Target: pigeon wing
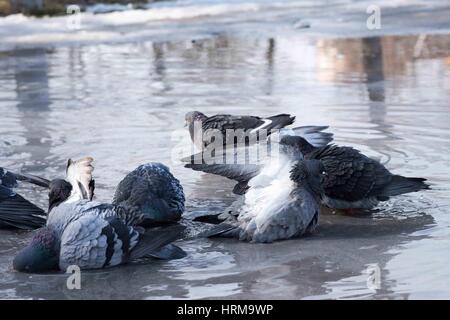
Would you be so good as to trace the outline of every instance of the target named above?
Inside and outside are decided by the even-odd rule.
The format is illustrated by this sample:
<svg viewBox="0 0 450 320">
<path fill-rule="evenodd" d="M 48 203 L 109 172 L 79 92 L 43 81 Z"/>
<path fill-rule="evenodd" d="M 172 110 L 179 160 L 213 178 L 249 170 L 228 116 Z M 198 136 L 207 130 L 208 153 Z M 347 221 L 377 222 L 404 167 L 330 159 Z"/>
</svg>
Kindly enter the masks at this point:
<svg viewBox="0 0 450 320">
<path fill-rule="evenodd" d="M 210 117 L 203 121 L 202 126 L 203 130 L 214 129 L 218 130 L 225 134 L 227 129 L 234 129 L 232 130 L 240 129 L 247 130 L 256 128 L 265 122 L 259 117 L 253 116 L 239 116 L 227 115 L 221 114 L 223 115 L 215 115 Z"/>
<path fill-rule="evenodd" d="M 67 225 L 61 237 L 60 262 L 60 269 L 64 270 L 71 265 L 76 265 L 83 269 L 95 269 L 114 266 L 128 261 L 130 252 L 137 244 L 139 240 L 139 233 L 133 228 L 128 226 L 120 219 L 116 217 L 110 217 L 104 218 L 94 214 L 86 214 L 81 216 Z"/>
<path fill-rule="evenodd" d="M 321 160 L 324 165 L 327 175 L 324 180 L 323 187 L 326 195 L 332 198 L 353 202 L 357 201 L 376 194 L 393 178 L 390 172 L 381 164 L 375 160 L 369 158 L 362 154 L 357 150 L 350 147 L 339 147 L 334 145 L 330 145 L 323 148 L 319 148 L 307 156 L 310 159 L 316 159 Z"/>
<path fill-rule="evenodd" d="M 182 159 L 182 162 L 186 162 L 185 167 L 195 170 L 218 175 L 240 182 L 245 182 L 257 175 L 261 169 L 264 163 L 268 160 L 269 156 L 267 150 L 267 145 L 263 144 L 254 144 L 254 145 L 223 149 L 221 154 L 210 156 L 207 150 Z"/>
<path fill-rule="evenodd" d="M 21 196 L 2 186 L 0 186 L 0 225 L 18 228 L 28 230 L 38 228 L 46 224 L 46 220 L 42 217 L 46 215 L 45 211 L 40 208 Z"/>
</svg>

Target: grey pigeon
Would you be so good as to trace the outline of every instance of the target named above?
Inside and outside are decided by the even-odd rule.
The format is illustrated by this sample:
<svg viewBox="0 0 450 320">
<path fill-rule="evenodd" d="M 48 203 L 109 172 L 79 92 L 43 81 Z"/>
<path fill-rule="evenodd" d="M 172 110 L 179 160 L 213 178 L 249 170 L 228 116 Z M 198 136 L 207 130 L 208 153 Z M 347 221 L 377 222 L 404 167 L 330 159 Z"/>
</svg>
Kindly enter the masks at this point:
<svg viewBox="0 0 450 320">
<path fill-rule="evenodd" d="M 174 177 L 166 166 L 160 163 L 148 163 L 138 167 L 127 175 L 118 185 L 113 200 L 113 204 L 136 208 L 146 216 L 142 225 L 149 226 L 162 223 L 173 222 L 179 220 L 184 210 L 185 196 L 179 180 Z"/>
<path fill-rule="evenodd" d="M 28 246 L 21 251 L 14 260 L 13 266 L 17 271 L 32 272 L 39 272 L 56 269 L 64 270 L 68 265 L 77 265 L 82 269 L 94 269 L 114 266 L 145 257 L 152 257 L 164 259 L 180 258 L 186 255 L 183 250 L 170 243 L 180 237 L 181 232 L 184 227 L 178 226 L 145 232 L 138 225 L 144 221 L 146 213 L 141 210 L 143 204 L 139 202 L 135 203 L 131 199 L 115 204 L 98 203 L 92 200 L 94 190 L 92 176 L 92 158 L 85 158 L 78 161 L 70 162 L 67 171 L 68 180 L 72 186 L 71 194 L 66 200 L 52 208 L 48 216 L 46 227 L 39 229 Z M 58 190 L 51 189 L 51 193 L 58 194 Z M 60 188 L 61 184 L 55 184 L 51 187 Z"/>
<path fill-rule="evenodd" d="M 118 208 L 125 208 L 125 212 L 138 212 L 144 217 L 139 221 L 140 226 L 148 227 L 166 223 L 172 223 L 179 220 L 184 210 L 184 205 L 185 199 L 183 189 L 179 181 L 171 173 L 168 167 L 160 163 L 147 163 L 140 166 L 126 175 L 124 179 L 117 186 L 113 200 L 112 205 Z M 91 164 L 93 159 L 88 157 L 77 161 L 69 162 L 67 173 L 68 181 L 70 181 L 70 185 L 78 185 L 79 188 L 71 192 L 70 197 L 66 198 L 69 203 L 84 199 L 92 200 L 94 192 L 94 181 L 92 177 L 93 168 Z M 59 184 L 53 183 L 51 187 L 49 202 L 55 197 L 56 203 L 61 203 L 59 200 L 65 197 L 55 196 L 61 194 L 61 187 L 65 188 L 65 184 Z M 50 205 L 51 208 L 55 207 Z"/>
<path fill-rule="evenodd" d="M 140 228 L 135 226 L 144 217 L 141 213 L 112 205 L 102 204 L 87 200 L 81 200 L 73 203 L 63 203 L 53 209 L 49 215 L 46 227 L 39 229 L 31 240 L 30 244 L 18 253 L 13 262 L 14 269 L 23 272 L 41 272 L 55 270 L 64 270 L 71 265 L 76 265 L 82 269 L 96 269 L 116 266 L 138 259 L 147 257 L 158 256 L 158 251 L 179 238 L 184 227 L 178 226 L 145 232 Z"/>
<path fill-rule="evenodd" d="M 266 144 L 259 143 L 251 146 L 244 146 L 232 149 L 224 149 L 222 154 L 216 155 L 209 157 L 207 150 L 182 159 L 181 161 L 186 163 L 185 167 L 195 170 L 222 176 L 238 182 L 233 189 L 233 193 L 240 195 L 244 194 L 248 188 L 247 184 L 249 180 L 259 174 L 265 163 L 275 152 L 281 152 L 293 159 L 303 159 L 303 153 L 295 146 L 289 146 L 281 144 L 277 145 L 272 139 L 268 139 Z M 316 147 L 321 147 L 326 145 L 333 140 L 333 133 L 324 132 L 328 127 L 326 126 L 307 126 L 290 129 L 281 129 L 277 138 L 282 139 L 283 137 L 300 136 L 307 140 L 310 144 Z M 262 152 L 263 148 L 267 148 L 267 152 Z M 243 159 L 250 159 L 247 161 L 240 161 Z M 279 149 L 273 148 L 276 145 Z"/>
<path fill-rule="evenodd" d="M 17 176 L 13 173 L 3 168 L 0 168 L 0 228 L 15 228 L 29 230 L 38 228 L 45 225 L 45 218 L 46 212 L 20 195 L 12 189 L 18 186 L 17 180 Z"/>
<path fill-rule="evenodd" d="M 285 156 L 269 166 L 265 166 L 259 175 L 249 181 L 250 189 L 246 194 L 242 205 L 238 210 L 236 219 L 232 216 L 226 221 L 199 235 L 205 237 L 230 237 L 245 241 L 265 243 L 298 237 L 312 231 L 318 223 L 319 215 L 319 203 L 322 192 L 321 185 L 321 178 L 324 173 L 322 162 L 315 160 L 302 160 L 292 161 Z"/>
<path fill-rule="evenodd" d="M 117 186 L 112 204 L 133 207 L 145 214 L 145 217 L 142 222 L 142 226 L 148 227 L 178 221 L 183 212 L 185 199 L 183 189 L 179 182 L 165 165 L 158 163 L 148 163 L 140 166 L 128 174 Z M 95 182 L 91 175 L 93 168 L 91 164 L 93 160 L 90 156 L 76 161 L 69 159 L 66 170 L 66 179 L 54 179 L 50 181 L 36 176 L 16 173 L 13 174 L 18 180 L 25 181 L 49 188 L 49 212 L 54 208 L 68 199 L 72 195 L 76 196 L 81 195 L 78 199 L 87 199 L 92 200 L 94 195 Z"/>
<path fill-rule="evenodd" d="M 381 201 L 387 201 L 390 197 L 406 193 L 429 189 L 429 185 L 425 183 L 426 179 L 407 177 L 393 174 L 377 161 L 364 155 L 359 151 L 351 147 L 343 147 L 335 145 L 330 145 L 318 148 L 314 147 L 304 139 L 300 137 L 283 137 L 280 142 L 305 154 L 305 159 L 313 159 L 320 160 L 323 164 L 327 175 L 323 181 L 322 186 L 324 190 L 323 204 L 329 207 L 339 209 L 351 209 L 355 208 L 364 209 L 369 209 L 374 207 Z"/>
<path fill-rule="evenodd" d="M 231 136 L 232 145 L 236 143 L 245 143 L 246 135 L 239 134 L 238 130 L 246 131 L 249 135 L 254 135 L 257 140 L 259 134 L 264 131 L 268 137 L 272 130 L 281 129 L 293 123 L 296 118 L 288 114 L 279 114 L 271 117 L 263 118 L 256 116 L 238 116 L 226 114 L 220 114 L 209 117 L 198 111 L 192 111 L 185 114 L 185 123 L 189 130 L 191 139 L 196 146 L 202 149 L 212 142 L 209 135 L 215 132 L 220 133 L 223 141 L 223 145 L 226 145 L 228 140 Z M 232 132 L 237 133 L 237 142 L 234 137 L 228 134 L 227 130 L 232 130 Z"/>
</svg>

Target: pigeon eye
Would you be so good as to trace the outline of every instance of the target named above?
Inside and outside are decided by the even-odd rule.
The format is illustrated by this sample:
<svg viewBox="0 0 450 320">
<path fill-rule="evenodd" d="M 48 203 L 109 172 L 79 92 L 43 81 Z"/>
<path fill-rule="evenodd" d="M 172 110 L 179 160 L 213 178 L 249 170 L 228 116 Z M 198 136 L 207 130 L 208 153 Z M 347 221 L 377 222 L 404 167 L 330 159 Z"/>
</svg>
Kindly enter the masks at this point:
<svg viewBox="0 0 450 320">
<path fill-rule="evenodd" d="M 322 171 L 321 174 L 323 175 L 327 175 L 326 171 Z"/>
</svg>

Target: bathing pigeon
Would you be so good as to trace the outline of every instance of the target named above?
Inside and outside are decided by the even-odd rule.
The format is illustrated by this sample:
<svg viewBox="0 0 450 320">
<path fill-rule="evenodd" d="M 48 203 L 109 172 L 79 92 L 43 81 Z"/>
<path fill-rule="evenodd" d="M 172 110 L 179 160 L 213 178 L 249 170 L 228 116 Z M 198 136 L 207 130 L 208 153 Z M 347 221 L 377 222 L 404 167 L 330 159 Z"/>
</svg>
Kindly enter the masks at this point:
<svg viewBox="0 0 450 320">
<path fill-rule="evenodd" d="M 296 136 L 300 136 L 307 140 L 312 146 L 321 147 L 326 145 L 333 140 L 333 133 L 324 132 L 328 127 L 326 126 L 306 126 L 290 129 L 281 129 L 278 134 L 268 139 L 265 143 L 261 142 L 250 146 L 243 146 L 232 149 L 226 149 L 220 154 L 211 155 L 211 151 L 207 150 L 182 159 L 181 161 L 186 163 L 184 167 L 199 171 L 219 175 L 238 182 L 233 189 L 233 193 L 241 195 L 245 193 L 248 188 L 247 182 L 258 174 L 269 158 L 270 154 L 275 155 L 280 151 L 290 155 L 291 159 L 303 159 L 303 154 L 296 145 L 289 148 L 285 145 L 276 142 L 283 137 Z"/>
<path fill-rule="evenodd" d="M 184 210 L 184 205 L 185 199 L 183 189 L 179 181 L 170 172 L 168 167 L 160 163 L 147 163 L 140 166 L 126 175 L 124 179 L 119 183 L 116 189 L 112 204 L 105 204 L 106 207 L 112 206 L 126 212 L 137 212 L 144 217 L 138 221 L 141 227 L 149 227 L 163 224 L 176 222 L 181 216 Z M 91 156 L 75 161 L 69 160 L 67 170 L 67 180 L 54 180 L 50 183 L 49 204 L 50 217 L 53 212 L 53 208 L 57 208 L 63 202 L 72 203 L 82 200 L 87 200 L 92 201 L 94 193 L 95 185 L 92 175 L 93 169 Z"/>
<path fill-rule="evenodd" d="M 220 114 L 209 117 L 198 111 L 192 111 L 185 114 L 185 125 L 188 127 L 192 142 L 200 149 L 207 147 L 215 139 L 220 138 L 223 142 L 223 146 L 229 145 L 231 146 L 237 143 L 251 143 L 251 139 L 254 138 L 256 142 L 263 134 L 265 138 L 273 132 L 270 130 L 275 130 L 283 128 L 293 123 L 296 118 L 288 114 L 281 114 L 265 118 L 254 116 L 238 116 L 226 114 Z M 237 141 L 234 140 L 237 136 Z"/>
<path fill-rule="evenodd" d="M 125 208 L 102 204 L 87 200 L 82 200 L 72 203 L 63 203 L 53 209 L 48 218 L 47 225 L 36 232 L 29 245 L 20 251 L 14 259 L 13 266 L 15 270 L 23 272 L 41 272 L 55 270 L 66 270 L 69 265 L 76 265 L 82 269 L 96 269 L 116 266 L 141 258 L 158 256 L 159 251 L 170 245 L 181 236 L 184 227 L 178 226 L 156 230 L 145 231 L 141 228 L 134 226 L 143 218 L 142 214 L 135 211 L 129 211 Z M 177 247 L 177 254 L 181 249 Z"/>
<path fill-rule="evenodd" d="M 322 185 L 325 194 L 322 200 L 324 205 L 332 208 L 341 209 L 350 209 L 354 208 L 365 209 L 369 209 L 375 206 L 381 201 L 386 201 L 392 196 L 429 189 L 429 185 L 425 183 L 426 179 L 422 178 L 412 178 L 393 174 L 377 161 L 364 155 L 359 151 L 351 147 L 343 147 L 335 145 L 330 145 L 318 148 L 313 146 L 301 137 L 285 137 L 281 139 L 280 143 L 296 148 L 301 152 L 305 154 L 305 159 L 316 159 L 322 162 L 327 173 Z"/>
<path fill-rule="evenodd" d="M 118 185 L 113 200 L 113 204 L 131 207 L 135 207 L 146 215 L 142 222 L 142 227 L 154 226 L 163 223 L 170 223 L 178 220 L 183 212 L 185 199 L 182 186 L 165 165 L 158 163 L 149 163 L 140 166 L 128 174 Z M 93 158 L 89 157 L 85 157 L 76 161 L 69 159 L 67 165 L 65 179 L 55 179 L 50 181 L 36 176 L 14 173 L 18 180 L 25 181 L 47 187 L 49 190 L 49 212 L 60 204 L 72 197 L 69 202 L 85 199 L 92 200 L 94 195 L 95 182 L 92 178 L 93 165 L 92 167 Z"/>
<path fill-rule="evenodd" d="M 17 187 L 17 176 L 13 173 L 3 168 L 0 168 L 0 228 L 16 228 L 28 230 L 38 228 L 44 225 L 46 212 L 20 195 L 14 192 L 13 188 Z"/>
<path fill-rule="evenodd" d="M 185 255 L 184 251 L 170 243 L 179 238 L 184 227 L 176 226 L 159 230 L 151 230 L 147 232 L 137 226 L 145 219 L 145 213 L 141 211 L 139 206 L 129 202 L 114 204 L 99 203 L 91 200 L 94 190 L 92 175 L 92 158 L 85 158 L 78 161 L 69 161 L 67 179 L 72 186 L 71 193 L 66 200 L 52 208 L 48 215 L 46 227 L 39 229 L 28 246 L 21 251 L 14 259 L 13 265 L 16 270 L 27 272 L 38 272 L 57 269 L 65 270 L 69 265 L 77 265 L 82 269 L 94 269 L 114 266 L 145 257 L 153 257 L 165 259 L 181 258 Z M 61 184 L 53 184 L 50 193 L 58 195 Z"/>
<path fill-rule="evenodd" d="M 118 185 L 113 200 L 113 205 L 120 205 L 126 207 L 134 207 L 145 215 L 142 225 L 147 226 L 175 221 L 179 220 L 184 210 L 185 199 L 183 189 L 179 181 L 171 173 L 168 167 L 160 163 L 148 163 L 140 166 L 128 174 Z"/>
<path fill-rule="evenodd" d="M 249 181 L 250 190 L 245 194 L 242 206 L 226 221 L 201 234 L 204 237 L 230 237 L 245 241 L 266 243 L 300 236 L 313 230 L 318 223 L 319 213 L 319 203 L 322 192 L 321 181 L 324 171 L 322 163 L 316 160 L 300 160 L 294 161 L 286 157 L 275 158 L 270 165 L 266 165 L 257 176 Z M 237 213 L 237 218 L 232 217 Z"/>
</svg>

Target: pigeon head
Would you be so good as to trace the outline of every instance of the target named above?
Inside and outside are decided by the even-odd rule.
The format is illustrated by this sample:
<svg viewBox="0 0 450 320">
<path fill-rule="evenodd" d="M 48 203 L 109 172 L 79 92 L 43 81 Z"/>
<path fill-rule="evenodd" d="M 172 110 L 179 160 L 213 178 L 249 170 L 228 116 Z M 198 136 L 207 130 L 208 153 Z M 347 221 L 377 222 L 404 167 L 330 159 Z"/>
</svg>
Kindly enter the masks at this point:
<svg viewBox="0 0 450 320">
<path fill-rule="evenodd" d="M 13 260 L 13 268 L 18 271 L 23 272 L 44 272 L 58 269 L 59 261 L 59 252 L 60 242 L 56 234 L 48 226 L 40 229 L 36 232 L 29 245 L 20 251 Z"/>
<path fill-rule="evenodd" d="M 293 167 L 291 171 L 291 180 L 304 187 L 315 195 L 315 196 L 320 197 L 324 192 L 322 185 L 323 180 L 326 175 L 325 168 L 323 164 L 320 160 L 299 160 Z"/>
<path fill-rule="evenodd" d="M 297 160 L 303 159 L 304 155 L 309 153 L 315 148 L 310 144 L 309 144 L 307 140 L 300 136 L 296 136 L 286 135 L 281 138 L 279 142 L 280 146 L 280 151 L 284 154 L 288 156 L 293 159 L 299 159 Z"/>
<path fill-rule="evenodd" d="M 202 121 L 206 119 L 207 117 L 206 115 L 198 111 L 192 111 L 185 114 L 185 127 L 189 126 L 191 124 L 196 121 Z"/>
<path fill-rule="evenodd" d="M 57 206 L 69 198 L 70 195 L 72 190 L 72 185 L 68 182 L 66 180 L 60 179 L 55 179 L 50 182 L 49 189 L 49 212 L 55 207 Z"/>
</svg>

